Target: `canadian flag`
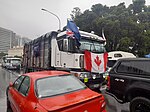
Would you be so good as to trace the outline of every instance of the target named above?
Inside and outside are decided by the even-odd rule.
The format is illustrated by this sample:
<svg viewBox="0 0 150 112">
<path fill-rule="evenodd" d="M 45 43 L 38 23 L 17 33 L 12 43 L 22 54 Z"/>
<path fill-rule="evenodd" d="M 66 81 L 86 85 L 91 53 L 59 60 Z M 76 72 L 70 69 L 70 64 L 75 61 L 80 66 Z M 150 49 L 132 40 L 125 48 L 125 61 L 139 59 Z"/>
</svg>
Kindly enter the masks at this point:
<svg viewBox="0 0 150 112">
<path fill-rule="evenodd" d="M 67 35 L 71 37 L 73 37 L 74 34 L 71 30 L 67 29 L 66 32 Z"/>
<path fill-rule="evenodd" d="M 86 50 L 84 56 L 84 68 L 89 71 L 97 73 L 102 73 L 106 71 L 107 61 L 108 53 L 98 54 L 90 52 Z"/>
</svg>

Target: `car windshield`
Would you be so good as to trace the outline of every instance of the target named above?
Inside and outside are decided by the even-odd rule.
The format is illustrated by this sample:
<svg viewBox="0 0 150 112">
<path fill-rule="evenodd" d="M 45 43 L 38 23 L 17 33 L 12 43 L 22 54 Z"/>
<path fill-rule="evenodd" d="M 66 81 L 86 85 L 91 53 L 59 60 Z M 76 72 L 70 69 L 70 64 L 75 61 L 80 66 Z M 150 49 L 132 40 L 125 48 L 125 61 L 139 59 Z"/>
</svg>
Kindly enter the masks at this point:
<svg viewBox="0 0 150 112">
<path fill-rule="evenodd" d="M 18 59 L 13 59 L 12 58 L 11 63 L 18 64 L 22 62 Z"/>
<path fill-rule="evenodd" d="M 69 92 L 76 91 L 81 89 L 85 89 L 86 87 L 83 83 L 78 80 L 75 76 L 71 75 L 62 75 L 58 76 L 54 76 L 38 79 L 36 82 L 36 92 L 38 97 L 41 98 L 53 96 L 64 94 Z"/>
<path fill-rule="evenodd" d="M 106 51 L 104 46 L 101 42 L 94 40 L 84 39 L 84 38 L 80 40 L 81 45 L 80 45 L 79 49 L 82 51 L 86 50 L 97 53 L 104 53 Z"/>
</svg>

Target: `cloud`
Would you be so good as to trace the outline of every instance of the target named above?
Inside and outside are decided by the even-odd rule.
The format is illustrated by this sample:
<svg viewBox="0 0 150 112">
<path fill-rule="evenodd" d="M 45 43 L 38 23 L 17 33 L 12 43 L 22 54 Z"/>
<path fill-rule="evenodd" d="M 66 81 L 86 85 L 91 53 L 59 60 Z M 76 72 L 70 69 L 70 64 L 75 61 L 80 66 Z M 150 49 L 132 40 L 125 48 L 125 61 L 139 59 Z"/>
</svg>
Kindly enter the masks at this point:
<svg viewBox="0 0 150 112">
<path fill-rule="evenodd" d="M 61 22 L 61 28 L 63 28 L 67 23 L 67 18 L 70 18 L 71 11 L 72 11 L 74 7 L 78 7 L 80 8 L 82 12 L 87 9 L 90 9 L 92 5 L 99 3 L 110 6 L 114 5 L 118 5 L 120 3 L 124 1 L 122 0 L 117 0 L 113 1 L 107 0 L 52 0 L 54 1 L 50 0 L 0 0 L 0 23 L 0 27 L 3 27 L 13 31 L 19 34 L 20 35 L 29 37 L 34 38 L 38 35 L 48 32 L 52 30 L 58 30 L 58 20 L 55 16 L 41 10 L 41 8 L 45 8 L 50 11 L 56 14 L 60 18 Z M 124 0 L 127 5 L 131 4 L 132 1 L 130 0 Z"/>
</svg>

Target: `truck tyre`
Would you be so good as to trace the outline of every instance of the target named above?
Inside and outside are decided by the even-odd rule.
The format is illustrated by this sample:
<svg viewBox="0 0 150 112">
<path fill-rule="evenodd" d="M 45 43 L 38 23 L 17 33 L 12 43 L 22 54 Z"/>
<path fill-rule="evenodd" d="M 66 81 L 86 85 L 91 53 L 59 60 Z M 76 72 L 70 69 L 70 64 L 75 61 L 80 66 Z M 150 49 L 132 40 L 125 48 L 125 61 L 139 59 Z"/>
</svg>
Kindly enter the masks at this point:
<svg viewBox="0 0 150 112">
<path fill-rule="evenodd" d="M 146 98 L 142 97 L 137 97 L 133 99 L 130 103 L 130 112 L 150 112 L 150 100 Z"/>
</svg>

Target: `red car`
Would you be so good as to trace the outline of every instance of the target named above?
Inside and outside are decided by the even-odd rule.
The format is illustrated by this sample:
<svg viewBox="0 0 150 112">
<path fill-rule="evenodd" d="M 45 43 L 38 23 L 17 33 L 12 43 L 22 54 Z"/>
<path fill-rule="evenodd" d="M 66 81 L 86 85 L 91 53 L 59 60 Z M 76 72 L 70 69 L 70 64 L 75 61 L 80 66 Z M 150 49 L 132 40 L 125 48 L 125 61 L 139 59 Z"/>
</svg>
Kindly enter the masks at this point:
<svg viewBox="0 0 150 112">
<path fill-rule="evenodd" d="M 80 81 L 73 75 L 67 72 L 59 71 L 44 71 L 40 72 L 35 72 L 29 73 L 22 75 L 16 79 L 16 81 L 12 84 L 11 82 L 6 92 L 7 94 L 7 108 L 13 110 L 13 112 L 106 112 L 105 107 L 105 101 L 103 95 L 97 93 L 93 91 L 88 88 Z"/>
</svg>

